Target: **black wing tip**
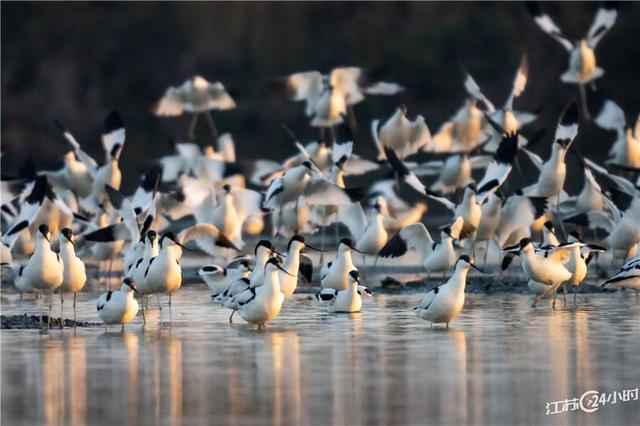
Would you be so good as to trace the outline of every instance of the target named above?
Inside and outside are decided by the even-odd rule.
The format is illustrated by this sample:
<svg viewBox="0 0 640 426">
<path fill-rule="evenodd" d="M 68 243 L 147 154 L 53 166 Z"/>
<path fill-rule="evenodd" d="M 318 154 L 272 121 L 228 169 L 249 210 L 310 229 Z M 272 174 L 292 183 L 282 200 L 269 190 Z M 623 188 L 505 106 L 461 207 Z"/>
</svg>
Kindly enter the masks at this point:
<svg viewBox="0 0 640 426">
<path fill-rule="evenodd" d="M 516 157 L 518 149 L 518 133 L 516 132 L 509 135 L 504 135 L 501 142 L 498 147 L 494 156 L 495 160 L 500 163 L 505 164 L 512 164 Z"/>
<path fill-rule="evenodd" d="M 589 222 L 588 215 L 585 213 L 579 213 L 581 214 L 574 215 L 563 219 L 563 222 L 568 223 L 574 224 L 580 226 L 587 227 L 589 226 Z"/>
<path fill-rule="evenodd" d="M 600 9 L 603 9 L 609 11 L 618 11 L 619 9 L 619 1 L 603 1 L 600 6 Z"/>
<path fill-rule="evenodd" d="M 352 202 L 359 202 L 363 200 L 366 194 L 366 190 L 362 187 L 352 187 L 348 188 L 344 188 L 345 193 L 346 193 Z"/>
<path fill-rule="evenodd" d="M 121 116 L 119 112 L 113 109 L 106 118 L 104 124 L 104 129 L 105 133 L 110 133 L 120 128 L 124 128 L 124 124 L 122 120 Z"/>
<path fill-rule="evenodd" d="M 533 1 L 525 1 L 525 6 L 529 14 L 534 18 L 542 15 L 542 13 L 540 7 L 538 3 Z"/>
<path fill-rule="evenodd" d="M 579 114 L 577 101 L 574 99 L 564 109 L 560 119 L 560 125 L 567 126 L 578 124 L 579 120 Z"/>
<path fill-rule="evenodd" d="M 544 214 L 548 207 L 548 199 L 545 197 L 528 197 L 534 209 L 534 219 L 538 219 Z"/>
<path fill-rule="evenodd" d="M 378 257 L 389 258 L 393 258 L 398 257 L 403 255 L 407 252 L 408 248 L 405 242 L 399 234 L 397 234 L 389 240 L 378 253 Z"/>
</svg>

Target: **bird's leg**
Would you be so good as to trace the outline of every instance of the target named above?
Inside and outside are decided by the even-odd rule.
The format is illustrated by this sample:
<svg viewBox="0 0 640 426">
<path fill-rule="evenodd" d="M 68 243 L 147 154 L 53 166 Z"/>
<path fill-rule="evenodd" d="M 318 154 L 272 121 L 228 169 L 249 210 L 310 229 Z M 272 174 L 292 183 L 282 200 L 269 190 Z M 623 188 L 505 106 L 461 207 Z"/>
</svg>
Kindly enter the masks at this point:
<svg viewBox="0 0 640 426">
<path fill-rule="evenodd" d="M 20 299 L 19 299 L 22 304 L 23 298 L 23 291 L 20 291 Z"/>
<path fill-rule="evenodd" d="M 324 263 L 324 252 L 326 249 L 325 245 L 326 229 L 326 225 L 325 227 L 323 223 L 321 234 L 321 246 L 323 251 L 320 254 L 320 265 L 322 266 Z"/>
<path fill-rule="evenodd" d="M 143 322 L 143 328 L 144 328 L 146 324 L 145 307 L 145 295 L 141 296 L 141 306 Z"/>
<path fill-rule="evenodd" d="M 62 288 L 61 286 L 60 293 L 60 327 L 62 330 L 63 326 L 63 320 L 64 322 L 63 315 L 63 304 L 64 302 L 63 297 L 63 293 Z"/>
<path fill-rule="evenodd" d="M 560 201 L 560 196 L 562 191 L 560 191 L 557 196 L 556 201 L 556 213 L 560 226 L 560 228 L 565 239 L 566 241 L 566 233 L 563 222 L 562 217 L 560 213 L 559 207 Z"/>
<path fill-rule="evenodd" d="M 192 116 L 188 129 L 187 136 L 189 140 L 194 141 L 195 139 L 195 130 L 199 114 L 200 113 L 194 113 Z"/>
<path fill-rule="evenodd" d="M 76 325 L 76 297 L 77 293 L 75 291 L 73 294 L 73 313 L 74 329 Z"/>
<path fill-rule="evenodd" d="M 446 272 L 448 271 L 444 270 L 443 273 L 442 277 L 442 281 L 444 282 L 446 277 Z"/>
<path fill-rule="evenodd" d="M 218 131 L 213 119 L 211 111 L 209 109 L 205 115 L 208 124 L 210 128 L 214 144 L 217 141 L 218 137 Z"/>
<path fill-rule="evenodd" d="M 449 322 L 446 322 L 446 327 L 448 330 L 449 326 Z"/>
<path fill-rule="evenodd" d="M 336 129 L 335 126 L 332 125 L 330 128 L 330 132 L 331 138 L 332 143 L 335 144 L 337 141 Z"/>
<path fill-rule="evenodd" d="M 229 323 L 232 323 L 232 318 L 236 311 L 234 310 L 232 310 L 232 312 L 229 318 Z"/>
<path fill-rule="evenodd" d="M 566 284 L 564 283 L 562 284 L 563 292 L 563 297 L 564 305 L 565 309 L 567 305 L 566 296 L 567 291 L 566 287 Z"/>
<path fill-rule="evenodd" d="M 483 263 L 483 267 L 487 267 L 486 266 L 488 255 L 489 248 L 491 240 L 489 239 L 487 242 L 484 254 Z"/>
<path fill-rule="evenodd" d="M 574 306 L 578 307 L 577 306 L 577 286 L 574 286 Z"/>
<path fill-rule="evenodd" d="M 121 331 L 121 333 L 124 333 L 125 326 L 126 325 L 122 324 Z"/>
<path fill-rule="evenodd" d="M 38 301 L 38 309 L 40 320 L 40 326 L 41 330 L 44 330 L 43 318 L 42 305 L 42 300 L 41 298 L 37 298 L 37 294 L 38 294 L 36 291 L 36 298 Z"/>
<path fill-rule="evenodd" d="M 347 107 L 348 120 L 351 133 L 352 133 L 352 139 L 355 139 L 355 137 L 357 130 L 357 120 L 356 120 L 354 108 L 352 104 L 348 104 Z"/>
<path fill-rule="evenodd" d="M 591 117 L 589 112 L 587 103 L 585 86 L 582 84 L 578 84 L 579 88 L 580 100 L 583 114 L 584 118 L 588 121 L 591 121 Z"/>
<path fill-rule="evenodd" d="M 54 289 L 51 289 L 50 296 L 49 310 L 47 324 L 47 330 L 49 330 L 50 326 L 52 310 L 54 293 Z"/>
<path fill-rule="evenodd" d="M 169 297 L 169 304 L 168 302 L 169 308 L 169 317 L 170 321 L 169 322 L 171 327 L 172 323 L 172 295 L 170 292 Z"/>
<path fill-rule="evenodd" d="M 107 289 L 108 291 L 111 287 L 111 278 L 113 262 L 113 257 L 110 257 L 109 264 L 108 272 L 107 277 Z"/>
</svg>

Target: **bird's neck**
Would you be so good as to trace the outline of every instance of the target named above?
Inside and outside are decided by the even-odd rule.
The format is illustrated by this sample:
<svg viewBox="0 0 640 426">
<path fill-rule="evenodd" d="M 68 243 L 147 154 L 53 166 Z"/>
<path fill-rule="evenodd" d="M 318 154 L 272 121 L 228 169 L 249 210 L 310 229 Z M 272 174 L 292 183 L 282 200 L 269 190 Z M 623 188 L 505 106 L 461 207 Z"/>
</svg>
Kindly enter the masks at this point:
<svg viewBox="0 0 640 426">
<path fill-rule="evenodd" d="M 292 244 L 288 252 L 287 258 L 283 265 L 283 269 L 292 275 L 297 275 L 299 266 L 300 256 L 300 250 L 296 244 Z"/>
</svg>

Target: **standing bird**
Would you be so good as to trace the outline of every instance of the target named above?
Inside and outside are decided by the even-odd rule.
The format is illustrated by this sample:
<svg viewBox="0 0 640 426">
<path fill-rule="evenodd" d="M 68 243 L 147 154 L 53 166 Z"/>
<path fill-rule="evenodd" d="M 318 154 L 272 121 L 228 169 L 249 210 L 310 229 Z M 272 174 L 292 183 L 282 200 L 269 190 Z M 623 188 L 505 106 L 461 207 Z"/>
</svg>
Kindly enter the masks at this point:
<svg viewBox="0 0 640 426">
<path fill-rule="evenodd" d="M 535 22 L 542 30 L 562 45 L 569 54 L 569 61 L 568 70 L 560 76 L 563 83 L 578 84 L 581 98 L 583 113 L 586 118 L 590 120 L 586 99 L 585 84 L 592 83 L 604 74 L 604 70 L 596 66 L 596 60 L 594 50 L 601 39 L 613 26 L 617 17 L 617 2 L 603 2 L 596 14 L 594 21 L 585 37 L 574 43 L 565 38 L 560 29 L 547 14 L 542 12 L 537 4 L 533 2 L 526 2 L 527 7 Z"/>
<path fill-rule="evenodd" d="M 347 288 L 349 283 L 349 279 L 348 274 L 352 271 L 356 269 L 351 256 L 351 250 L 357 251 L 351 240 L 347 238 L 343 238 L 339 243 L 337 252 L 335 258 L 326 265 L 321 268 L 321 286 L 324 288 L 331 288 L 337 290 L 343 290 Z"/>
<path fill-rule="evenodd" d="M 321 251 L 307 244 L 304 238 L 299 235 L 294 235 L 288 243 L 287 255 L 282 265 L 282 269 L 279 273 L 280 288 L 284 296 L 285 300 L 291 298 L 297 287 L 298 278 L 301 273 L 304 276 L 307 282 L 311 282 L 313 267 L 310 258 L 300 252 L 306 247 L 313 250 Z"/>
<path fill-rule="evenodd" d="M 538 301 L 549 293 L 554 292 L 563 283 L 571 279 L 574 274 L 566 268 L 566 264 L 570 258 L 570 250 L 574 247 L 580 247 L 585 245 L 581 243 L 567 243 L 554 247 L 543 248 L 536 250 L 531 241 L 527 238 L 523 238 L 519 244 L 505 248 L 504 251 L 512 254 L 506 257 L 502 264 L 502 270 L 506 269 L 513 258 L 513 254 L 520 254 L 524 253 L 524 258 L 522 262 L 522 268 L 527 277 L 541 284 L 548 286 L 548 290 L 538 295 L 534 300 L 532 305 L 534 308 Z M 552 307 L 555 309 L 555 293 Z"/>
<path fill-rule="evenodd" d="M 320 290 L 316 295 L 317 300 L 321 302 L 327 302 L 327 311 L 330 313 L 355 313 L 360 312 L 362 304 L 362 293 L 371 296 L 371 291 L 360 283 L 360 277 L 357 270 L 353 270 L 349 272 L 349 283 L 346 289 L 341 290 L 329 289 Z"/>
<path fill-rule="evenodd" d="M 456 254 L 453 245 L 453 240 L 461 239 L 465 237 L 463 222 L 462 217 L 458 217 L 450 224 L 440 228 L 441 232 L 441 240 L 435 243 L 425 226 L 421 223 L 417 223 L 404 227 L 393 237 L 388 242 L 379 252 L 378 256 L 386 258 L 394 258 L 404 255 L 410 249 L 417 249 L 422 265 L 429 274 L 433 272 L 442 272 L 443 276 L 456 263 Z"/>
<path fill-rule="evenodd" d="M 122 330 L 124 333 L 124 326 L 135 318 L 138 311 L 138 304 L 134 297 L 134 292 L 137 293 L 135 282 L 132 278 L 128 277 L 124 279 L 119 291 L 109 291 L 103 294 L 98 298 L 97 307 L 97 312 L 101 319 L 105 324 L 105 332 L 108 325 L 118 324 L 122 324 Z"/>
<path fill-rule="evenodd" d="M 239 313 L 244 320 L 253 324 L 257 324 L 259 328 L 263 328 L 266 322 L 275 319 L 280 312 L 284 299 L 284 295 L 281 290 L 278 271 L 287 273 L 281 268 L 277 259 L 273 258 L 266 262 L 263 281 L 255 286 L 248 289 L 236 297 L 239 305 Z"/>
<path fill-rule="evenodd" d="M 212 293 L 211 297 L 215 303 L 220 303 L 222 299 L 221 297 L 225 291 L 229 289 L 230 286 L 237 281 L 248 276 L 251 271 L 248 262 L 244 261 L 239 262 L 237 267 L 224 267 L 216 265 L 206 265 L 200 268 L 197 273 L 199 277 L 203 280 Z"/>
<path fill-rule="evenodd" d="M 177 87 L 169 87 L 163 96 L 152 108 L 152 112 L 158 116 L 179 116 L 186 112 L 192 114 L 192 116 L 187 133 L 190 140 L 195 139 L 195 130 L 198 118 L 200 114 L 204 113 L 211 131 L 214 140 L 218 139 L 218 131 L 213 120 L 211 113 L 212 110 L 228 110 L 236 108 L 235 102 L 226 90 L 223 84 L 219 82 L 211 83 L 201 76 L 196 75 Z"/>
<path fill-rule="evenodd" d="M 61 300 L 61 312 L 63 301 L 63 292 L 69 292 L 73 293 L 73 300 L 74 324 L 76 319 L 76 298 L 77 292 L 81 291 L 85 284 L 87 279 L 85 265 L 81 258 L 76 255 L 74 247 L 73 234 L 71 228 L 64 228 L 61 232 L 59 238 L 60 255 L 63 265 L 63 279 L 60 296 Z"/>
<path fill-rule="evenodd" d="M 44 224 L 38 227 L 35 240 L 35 249 L 24 268 L 21 268 L 16 282 L 20 287 L 27 288 L 42 292 L 50 290 L 49 313 L 47 324 L 47 329 L 49 326 L 53 300 L 53 292 L 62 285 L 64 278 L 64 265 L 59 255 L 54 252 L 51 248 L 50 235 L 48 226 Z M 41 326 L 43 326 L 42 319 L 40 315 Z"/>
<path fill-rule="evenodd" d="M 567 269 L 573 274 L 568 281 L 568 283 L 572 284 L 574 291 L 574 305 L 576 305 L 577 293 L 577 289 L 587 275 L 587 268 L 595 253 L 606 251 L 606 248 L 591 244 L 590 244 L 585 246 L 575 246 L 570 249 L 570 256 L 568 261 L 566 264 Z M 574 243 L 576 242 L 583 243 L 579 235 L 576 231 L 572 231 L 568 239 L 569 243 Z"/>
<path fill-rule="evenodd" d="M 449 323 L 453 318 L 459 314 L 463 307 L 465 298 L 464 294 L 468 272 L 470 268 L 474 268 L 480 272 L 485 273 L 474 264 L 467 255 L 461 255 L 456 263 L 454 273 L 446 283 L 434 288 L 424 295 L 419 306 L 413 309 L 417 316 L 432 323 L 445 323 L 448 329 Z"/>
</svg>

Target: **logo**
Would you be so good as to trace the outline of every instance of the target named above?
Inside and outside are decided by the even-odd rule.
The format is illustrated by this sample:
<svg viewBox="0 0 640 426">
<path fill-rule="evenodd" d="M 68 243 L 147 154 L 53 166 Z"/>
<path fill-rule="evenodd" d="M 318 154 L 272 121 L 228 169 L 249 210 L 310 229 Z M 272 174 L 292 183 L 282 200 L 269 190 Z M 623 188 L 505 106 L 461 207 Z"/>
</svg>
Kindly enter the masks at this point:
<svg viewBox="0 0 640 426">
<path fill-rule="evenodd" d="M 583 393 L 579 398 L 575 397 L 570 399 L 548 402 L 546 404 L 546 415 L 558 414 L 568 412 L 580 410 L 586 413 L 593 413 L 603 406 L 615 404 L 623 402 L 638 401 L 639 397 L 639 388 L 608 392 L 601 392 L 594 390 L 589 390 Z"/>
</svg>

